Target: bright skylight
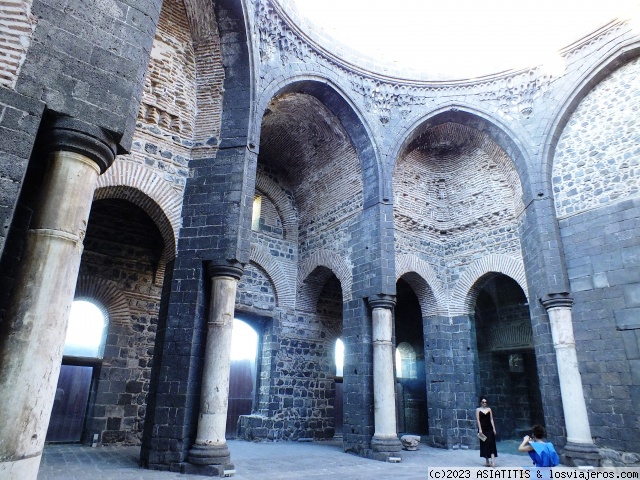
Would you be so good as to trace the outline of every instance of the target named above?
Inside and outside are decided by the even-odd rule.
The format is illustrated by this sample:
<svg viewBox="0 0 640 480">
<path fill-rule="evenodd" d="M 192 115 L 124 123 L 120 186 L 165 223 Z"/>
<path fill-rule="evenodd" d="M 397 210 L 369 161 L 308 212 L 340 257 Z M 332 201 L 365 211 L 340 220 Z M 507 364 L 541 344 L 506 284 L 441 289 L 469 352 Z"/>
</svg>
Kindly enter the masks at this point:
<svg viewBox="0 0 640 480">
<path fill-rule="evenodd" d="M 558 56 L 557 51 L 615 19 L 637 17 L 640 0 L 539 0 L 532 2 L 505 0 L 454 0 L 446 1 L 406 0 L 383 1 L 379 0 L 279 0 L 294 3 L 301 15 L 336 40 L 394 69 L 409 69 L 432 75 L 436 78 L 467 78 L 495 73 L 515 68 L 522 68 L 551 63 L 557 69 Z"/>
</svg>

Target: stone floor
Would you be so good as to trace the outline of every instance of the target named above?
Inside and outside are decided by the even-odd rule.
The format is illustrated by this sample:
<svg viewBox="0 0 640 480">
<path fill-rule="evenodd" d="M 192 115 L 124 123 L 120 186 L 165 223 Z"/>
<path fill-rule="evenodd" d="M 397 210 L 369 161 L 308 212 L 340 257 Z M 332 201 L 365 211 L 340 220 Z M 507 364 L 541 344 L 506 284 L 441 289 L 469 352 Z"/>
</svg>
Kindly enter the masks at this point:
<svg viewBox="0 0 640 480">
<path fill-rule="evenodd" d="M 273 479 L 304 479 L 308 478 L 361 479 L 382 478 L 405 479 L 426 479 L 427 467 L 484 467 L 484 459 L 479 458 L 479 450 L 448 450 L 431 448 L 423 445 L 416 451 L 402 451 L 402 463 L 388 463 L 365 459 L 342 451 L 341 441 L 302 443 L 285 442 L 269 443 L 254 443 L 236 440 L 228 442 L 236 472 L 232 478 L 240 480 Z M 49 445 L 45 447 L 38 480 L 180 480 L 204 478 L 199 476 L 147 470 L 138 467 L 139 447 L 100 447 L 94 448 L 76 445 Z M 497 467 L 519 467 L 529 464 L 529 457 L 517 451 L 517 441 L 503 441 L 498 443 Z"/>
</svg>

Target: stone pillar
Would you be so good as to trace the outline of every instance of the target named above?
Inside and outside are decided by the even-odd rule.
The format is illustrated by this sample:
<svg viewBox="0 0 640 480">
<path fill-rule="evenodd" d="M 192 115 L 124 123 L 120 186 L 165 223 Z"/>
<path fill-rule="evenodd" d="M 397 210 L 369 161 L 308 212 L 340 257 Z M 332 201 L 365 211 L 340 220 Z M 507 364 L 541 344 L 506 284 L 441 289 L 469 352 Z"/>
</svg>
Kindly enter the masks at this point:
<svg viewBox="0 0 640 480">
<path fill-rule="evenodd" d="M 185 469 L 185 473 L 197 473 L 222 476 L 234 469 L 230 461 L 230 453 L 225 440 L 229 385 L 231 343 L 237 282 L 243 274 L 242 268 L 233 266 L 221 266 L 207 265 L 207 271 L 211 278 L 211 296 L 202 379 L 199 415 L 196 440 L 188 456 L 189 465 Z"/>
<path fill-rule="evenodd" d="M 375 431 L 371 443 L 374 458 L 387 461 L 392 457 L 398 458 L 402 445 L 397 435 L 396 424 L 396 413 L 393 346 L 392 341 L 392 309 L 396 303 L 392 296 L 380 295 L 369 299 L 369 304 L 372 309 L 373 376 L 374 394 L 374 413 Z"/>
<path fill-rule="evenodd" d="M 49 154 L 48 169 L 27 235 L 23 255 L 17 272 L 0 339 L 0 404 L 2 408 L 2 420 L 0 424 L 0 480 L 36 480 L 54 399 L 60 368 L 70 309 L 73 301 L 85 234 L 97 177 L 109 167 L 115 158 L 116 144 L 103 130 L 79 121 L 66 117 L 55 121 L 50 129 L 45 133 L 41 150 Z"/>
<path fill-rule="evenodd" d="M 567 437 L 567 444 L 564 449 L 565 463 L 580 465 L 587 465 L 598 466 L 600 456 L 593 442 L 584 396 L 573 331 L 571 309 L 573 301 L 569 294 L 551 294 L 541 300 L 549 316 L 552 336 L 556 357 Z"/>
</svg>

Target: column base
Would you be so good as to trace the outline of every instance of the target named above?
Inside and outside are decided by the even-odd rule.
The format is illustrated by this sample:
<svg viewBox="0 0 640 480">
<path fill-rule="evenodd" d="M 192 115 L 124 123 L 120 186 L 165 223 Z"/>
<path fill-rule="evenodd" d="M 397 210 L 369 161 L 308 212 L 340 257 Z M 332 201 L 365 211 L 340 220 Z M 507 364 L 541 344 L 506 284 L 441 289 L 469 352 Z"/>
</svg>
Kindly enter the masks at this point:
<svg viewBox="0 0 640 480">
<path fill-rule="evenodd" d="M 195 466 L 202 466 L 223 465 L 230 464 L 230 453 L 226 444 L 210 445 L 195 444 L 189 452 L 187 460 L 189 463 Z"/>
<path fill-rule="evenodd" d="M 371 441 L 371 449 L 368 453 L 367 457 L 376 460 L 396 463 L 401 461 L 401 456 L 399 452 L 402 450 L 402 442 L 395 436 L 374 436 Z"/>
<path fill-rule="evenodd" d="M 601 456 L 597 447 L 593 444 L 582 444 L 569 442 L 564 447 L 560 456 L 562 464 L 573 467 L 584 466 L 600 467 Z"/>
<path fill-rule="evenodd" d="M 6 461 L 0 462 L 0 478 L 4 480 L 35 480 L 37 477 L 41 459 L 41 453 L 32 457 L 25 458 L 15 461 Z"/>
</svg>

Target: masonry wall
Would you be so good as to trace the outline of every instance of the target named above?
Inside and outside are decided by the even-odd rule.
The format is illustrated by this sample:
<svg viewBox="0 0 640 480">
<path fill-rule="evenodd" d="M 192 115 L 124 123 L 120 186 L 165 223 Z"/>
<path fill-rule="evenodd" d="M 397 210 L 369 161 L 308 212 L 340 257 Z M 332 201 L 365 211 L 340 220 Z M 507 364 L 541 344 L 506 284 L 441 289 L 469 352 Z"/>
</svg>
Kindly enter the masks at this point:
<svg viewBox="0 0 640 480">
<path fill-rule="evenodd" d="M 133 3 L 121 1 L 88 3 L 83 1 L 52 2 L 48 1 L 11 0 L 0 7 L 0 25 L 2 45 L 0 52 L 0 103 L 4 112 L 0 125 L 5 141 L 0 149 L 0 179 L 2 183 L 2 195 L 0 199 L 0 253 L 3 253 L 8 231 L 13 231 L 9 255 L 3 258 L 3 292 L 10 293 L 12 281 L 10 274 L 18 260 L 25 230 L 29 222 L 33 200 L 37 195 L 42 170 L 47 160 L 43 158 L 30 158 L 44 111 L 70 116 L 111 131 L 122 152 L 130 148 L 147 63 L 161 4 L 160 0 L 144 0 Z M 28 165 L 35 171 L 26 192 L 22 191 Z"/>
<path fill-rule="evenodd" d="M 124 317 L 112 311 L 109 320 L 106 343 L 94 400 L 86 426 L 87 438 L 91 440 L 93 433 L 98 433 L 100 442 L 106 444 L 140 444 L 144 425 L 152 362 L 154 356 L 160 297 L 163 278 L 156 276 L 158 261 L 162 253 L 163 242 L 157 229 L 148 216 L 140 209 L 120 200 L 104 200 L 96 202 L 92 208 L 80 271 L 83 290 L 79 292 L 84 300 L 97 301 L 91 294 L 82 295 L 82 291 L 95 291 L 95 286 L 106 283 L 113 287 L 112 296 L 117 296 L 127 307 L 128 316 Z"/>
<path fill-rule="evenodd" d="M 467 265 L 489 253 L 500 253 L 520 257 L 521 251 L 516 215 L 521 208 L 522 188 L 513 164 L 504 151 L 485 134 L 473 129 L 452 123 L 447 123 L 431 130 L 414 140 L 405 156 L 399 158 L 394 174 L 396 252 L 416 254 L 425 260 L 433 267 L 442 283 L 448 287 L 453 287 Z"/>
<path fill-rule="evenodd" d="M 635 106 L 640 95 L 640 61 L 636 59 L 625 64 L 593 88 L 581 102 L 569 120 L 560 138 L 554 160 L 553 181 L 556 206 L 574 301 L 573 316 L 578 356 L 593 435 L 597 445 L 623 451 L 640 452 L 632 433 L 640 427 L 640 418 L 635 407 L 640 400 L 639 354 L 640 328 L 639 318 L 640 296 L 640 185 L 638 181 L 640 169 Z"/>
</svg>

